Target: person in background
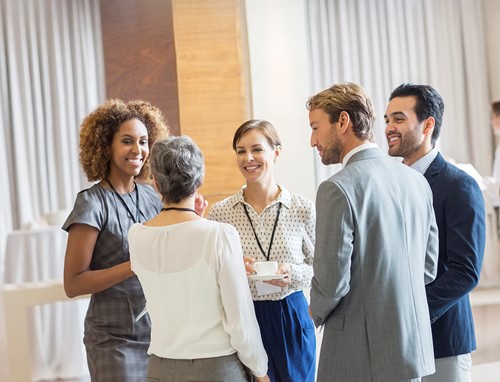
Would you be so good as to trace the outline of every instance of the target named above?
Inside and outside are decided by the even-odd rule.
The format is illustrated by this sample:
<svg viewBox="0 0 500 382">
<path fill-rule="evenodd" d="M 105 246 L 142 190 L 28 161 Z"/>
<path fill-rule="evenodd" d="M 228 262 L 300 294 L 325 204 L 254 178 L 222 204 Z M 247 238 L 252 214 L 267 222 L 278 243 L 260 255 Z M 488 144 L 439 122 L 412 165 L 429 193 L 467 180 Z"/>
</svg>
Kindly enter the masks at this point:
<svg viewBox="0 0 500 382">
<path fill-rule="evenodd" d="M 151 342 L 148 352 L 150 356 L 147 375 L 148 380 L 168 382 L 197 381 L 216 381 L 227 382 L 252 381 L 248 368 L 258 381 L 269 381 L 267 374 L 267 360 L 247 283 L 239 235 L 233 226 L 201 218 L 195 211 L 195 202 L 198 188 L 202 185 L 205 169 L 202 153 L 196 144 L 187 136 L 179 136 L 160 141 L 153 146 L 151 161 L 153 180 L 156 189 L 161 194 L 164 207 L 158 215 L 146 223 L 136 223 L 129 229 L 129 239 L 132 269 L 138 276 L 145 293 L 152 323 Z"/>
<path fill-rule="evenodd" d="M 321 183 L 317 191 L 316 206 L 316 241 L 310 307 L 316 326 L 324 326 L 317 381 L 354 382 L 385 381 L 420 381 L 420 377 L 434 372 L 434 362 L 431 331 L 424 284 L 431 282 L 436 274 L 438 235 L 432 205 L 431 190 L 423 177 L 389 157 L 373 143 L 373 124 L 375 117 L 372 101 L 360 85 L 341 82 L 309 98 L 307 103 L 311 132 L 311 146 L 317 148 L 323 165 L 342 163 L 343 169 Z"/>
<path fill-rule="evenodd" d="M 492 129 L 495 139 L 500 139 L 500 101 L 495 101 L 497 102 L 492 102 L 491 107 L 491 125 Z M 500 183 L 500 143 L 497 143 L 496 146 L 493 165 L 492 173 L 492 177 L 498 186 Z M 497 202 L 494 206 L 498 209 L 499 204 L 497 200 Z"/>
<path fill-rule="evenodd" d="M 471 381 L 471 353 L 476 347 L 473 318 L 469 294 L 478 283 L 479 279 L 485 245 L 485 208 L 482 193 L 475 179 L 445 160 L 435 147 L 436 142 L 440 134 L 444 109 L 444 103 L 438 92 L 431 86 L 405 83 L 395 88 L 390 96 L 385 116 L 387 141 L 389 146 L 389 155 L 403 158 L 403 163 L 413 169 L 416 177 L 423 174 L 429 183 L 433 194 L 433 205 L 439 232 L 439 248 L 438 271 L 436 279 L 426 286 L 426 290 L 432 327 L 436 373 L 422 380 L 428 382 L 467 382 Z"/>
<path fill-rule="evenodd" d="M 500 221 L 499 217 L 500 197 L 500 121 L 500 101 L 496 101 L 491 103 L 491 125 L 496 143 L 491 179 L 486 183 L 488 187 L 488 196 L 490 199 L 495 212 L 495 216 L 496 232 L 500 239 Z"/>
<path fill-rule="evenodd" d="M 131 224 L 146 221 L 157 215 L 161 208 L 161 201 L 153 188 L 140 182 L 149 178 L 149 150 L 156 140 L 168 135 L 168 127 L 160 110 L 147 102 L 139 100 L 126 103 L 117 99 L 110 99 L 99 106 L 83 120 L 80 131 L 80 163 L 88 180 L 97 182 L 91 187 L 78 193 L 73 209 L 62 227 L 68 232 L 64 269 L 64 287 L 68 297 L 91 294 L 90 302 L 85 320 L 84 338 L 90 375 L 93 382 L 102 381 L 139 382 L 145 380 L 148 357 L 147 352 L 150 339 L 150 320 L 148 314 L 140 316 L 145 306 L 145 298 L 140 284 L 130 267 L 127 233 Z"/>
<path fill-rule="evenodd" d="M 276 130 L 272 124 L 264 120 L 249 120 L 242 124 L 236 131 L 233 138 L 233 148 L 236 154 L 237 165 L 246 182 L 239 192 L 213 205 L 209 211 L 208 218 L 233 225 L 239 232 L 256 313 L 264 344 L 269 360 L 269 374 L 271 381 L 282 382 L 311 382 L 315 380 L 315 362 L 316 340 L 314 326 L 308 312 L 308 305 L 302 289 L 309 287 L 312 274 L 315 214 L 314 205 L 310 200 L 292 193 L 274 180 L 274 166 L 280 154 L 281 142 Z M 277 261 L 279 265 L 276 278 L 270 281 L 254 280 L 252 276 L 255 270 L 253 265 L 255 261 Z"/>
</svg>

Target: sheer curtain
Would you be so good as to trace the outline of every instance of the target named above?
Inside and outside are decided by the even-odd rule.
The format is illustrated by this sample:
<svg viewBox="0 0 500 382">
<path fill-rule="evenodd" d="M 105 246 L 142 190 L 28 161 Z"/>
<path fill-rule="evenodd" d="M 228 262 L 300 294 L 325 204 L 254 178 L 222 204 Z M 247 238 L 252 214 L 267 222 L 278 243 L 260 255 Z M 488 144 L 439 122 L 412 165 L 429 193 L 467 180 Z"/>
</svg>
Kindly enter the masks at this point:
<svg viewBox="0 0 500 382">
<path fill-rule="evenodd" d="M 78 163 L 78 130 L 83 117 L 104 99 L 104 78 L 99 0 L 0 0 L 0 120 L 2 127 L 0 135 L 0 243 L 3 252 L 5 236 L 8 232 L 38 219 L 49 212 L 72 207 L 76 193 L 85 185 Z"/>
<path fill-rule="evenodd" d="M 337 82 L 349 81 L 361 84 L 373 99 L 377 114 L 375 129 L 376 142 L 384 150 L 388 149 L 384 134 L 385 127 L 383 117 L 391 91 L 402 82 L 431 84 L 440 92 L 445 102 L 445 112 L 442 131 L 438 146 L 444 155 L 458 162 L 471 163 L 483 175 L 489 175 L 491 170 L 493 142 L 489 118 L 489 100 L 488 69 L 483 2 L 479 0 L 306 0 L 307 4 L 311 55 L 313 94 Z M 316 165 L 316 180 L 318 184 L 337 169 L 323 166 L 317 156 Z"/>
</svg>

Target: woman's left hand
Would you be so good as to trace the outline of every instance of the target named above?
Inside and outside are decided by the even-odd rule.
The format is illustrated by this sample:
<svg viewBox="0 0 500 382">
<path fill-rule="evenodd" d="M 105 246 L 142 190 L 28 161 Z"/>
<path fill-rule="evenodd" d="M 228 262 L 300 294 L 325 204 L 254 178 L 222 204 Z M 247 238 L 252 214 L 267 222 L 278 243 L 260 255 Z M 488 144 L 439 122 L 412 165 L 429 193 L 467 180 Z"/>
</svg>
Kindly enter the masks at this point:
<svg viewBox="0 0 500 382">
<path fill-rule="evenodd" d="M 198 194 L 197 194 L 195 198 L 195 203 L 194 208 L 197 214 L 201 217 L 203 217 L 206 209 L 208 206 L 208 201 L 204 199 L 202 195 Z"/>
<path fill-rule="evenodd" d="M 266 282 L 266 283 L 280 287 L 287 287 L 291 282 L 291 276 L 290 278 L 291 269 L 290 264 L 286 263 L 281 265 L 278 269 L 277 274 L 283 274 L 287 275 L 284 278 L 280 279 L 275 279 L 267 281 L 263 281 Z"/>
</svg>

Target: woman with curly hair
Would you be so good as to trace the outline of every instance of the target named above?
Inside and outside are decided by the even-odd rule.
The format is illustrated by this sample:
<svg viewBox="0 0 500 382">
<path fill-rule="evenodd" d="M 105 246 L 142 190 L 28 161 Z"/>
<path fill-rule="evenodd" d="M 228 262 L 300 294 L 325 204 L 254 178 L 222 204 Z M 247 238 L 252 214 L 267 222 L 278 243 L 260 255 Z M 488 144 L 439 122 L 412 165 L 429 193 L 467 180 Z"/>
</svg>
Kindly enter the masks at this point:
<svg viewBox="0 0 500 382">
<path fill-rule="evenodd" d="M 78 193 L 74 207 L 62 228 L 69 233 L 64 264 L 64 286 L 68 298 L 91 293 L 89 306 L 85 320 L 84 341 L 92 381 L 145 381 L 148 358 L 147 351 L 150 340 L 150 317 L 144 313 L 145 299 L 141 286 L 130 266 L 127 236 L 131 224 L 146 221 L 158 214 L 162 206 L 159 196 L 151 186 L 141 181 L 149 180 L 150 172 L 148 160 L 150 149 L 156 141 L 168 136 L 168 127 L 161 111 L 147 102 L 139 100 L 126 103 L 117 99 L 110 99 L 98 107 L 83 120 L 80 131 L 80 163 L 89 181 L 97 181 L 93 186 Z"/>
</svg>

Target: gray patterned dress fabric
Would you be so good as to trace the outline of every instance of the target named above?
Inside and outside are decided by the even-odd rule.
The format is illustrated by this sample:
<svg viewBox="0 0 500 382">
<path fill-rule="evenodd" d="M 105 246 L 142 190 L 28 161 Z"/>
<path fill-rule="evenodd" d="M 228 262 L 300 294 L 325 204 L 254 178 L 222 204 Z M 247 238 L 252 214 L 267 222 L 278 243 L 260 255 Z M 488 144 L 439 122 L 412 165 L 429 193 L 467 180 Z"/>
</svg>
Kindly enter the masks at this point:
<svg viewBox="0 0 500 382">
<path fill-rule="evenodd" d="M 87 358 L 92 381 L 110 381 L 133 382 L 145 381 L 148 358 L 147 351 L 150 339 L 150 319 L 148 313 L 136 321 L 137 317 L 145 307 L 145 298 L 138 278 L 134 276 L 106 290 L 92 295 L 85 320 L 84 342 L 87 353 Z M 72 224 L 77 223 L 86 224 L 96 228 L 100 231 L 95 247 L 91 264 L 91 270 L 105 269 L 129 260 L 129 253 L 127 235 L 130 227 L 138 216 L 140 222 L 148 221 L 161 210 L 161 201 L 153 188 L 139 183 L 132 193 L 121 196 L 134 216 L 129 213 L 118 196 L 112 191 L 97 184 L 86 190 L 81 191 L 77 196 L 73 210 L 64 224 L 63 229 L 67 231 Z M 139 192 L 139 212 L 136 205 L 136 192 Z"/>
</svg>

